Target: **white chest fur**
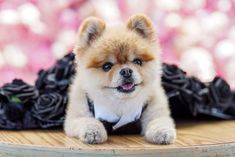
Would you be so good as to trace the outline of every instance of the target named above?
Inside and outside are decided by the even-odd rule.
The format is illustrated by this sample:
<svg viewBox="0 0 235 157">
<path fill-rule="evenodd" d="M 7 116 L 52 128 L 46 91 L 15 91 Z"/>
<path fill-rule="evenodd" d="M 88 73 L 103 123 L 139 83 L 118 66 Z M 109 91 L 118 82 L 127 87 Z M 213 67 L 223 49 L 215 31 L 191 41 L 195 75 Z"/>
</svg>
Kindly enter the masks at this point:
<svg viewBox="0 0 235 157">
<path fill-rule="evenodd" d="M 100 96 L 96 95 L 96 96 L 91 99 L 93 99 L 95 116 L 96 119 L 103 120 L 107 121 L 111 123 L 116 123 L 113 127 L 114 130 L 119 128 L 124 125 L 134 121 L 140 118 L 144 105 L 146 105 L 146 99 L 143 98 L 143 94 L 141 97 L 137 95 L 133 98 L 129 99 L 120 99 L 112 97 L 106 98 L 108 97 Z"/>
</svg>

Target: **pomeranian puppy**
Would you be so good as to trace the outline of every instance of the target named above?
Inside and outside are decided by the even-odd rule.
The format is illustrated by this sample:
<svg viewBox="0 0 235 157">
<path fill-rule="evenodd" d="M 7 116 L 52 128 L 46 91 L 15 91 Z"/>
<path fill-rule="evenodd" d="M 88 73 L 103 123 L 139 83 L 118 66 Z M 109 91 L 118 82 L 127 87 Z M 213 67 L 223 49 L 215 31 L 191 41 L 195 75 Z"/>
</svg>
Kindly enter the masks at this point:
<svg viewBox="0 0 235 157">
<path fill-rule="evenodd" d="M 130 17 L 126 24 L 115 25 L 111 26 L 106 25 L 104 21 L 98 18 L 90 17 L 83 21 L 80 27 L 78 35 L 78 39 L 75 46 L 74 51 L 76 55 L 77 69 L 77 73 L 70 88 L 69 96 L 69 100 L 64 127 L 65 132 L 68 136 L 77 137 L 85 143 L 94 144 L 102 143 L 106 141 L 108 132 L 103 122 L 107 122 L 112 124 L 110 129 L 114 131 L 138 120 L 140 121 L 141 133 L 148 142 L 158 144 L 168 144 L 173 143 L 176 137 L 176 131 L 174 122 L 171 117 L 167 98 L 161 85 L 161 64 L 160 47 L 157 40 L 154 27 L 150 19 L 142 14 Z"/>
</svg>

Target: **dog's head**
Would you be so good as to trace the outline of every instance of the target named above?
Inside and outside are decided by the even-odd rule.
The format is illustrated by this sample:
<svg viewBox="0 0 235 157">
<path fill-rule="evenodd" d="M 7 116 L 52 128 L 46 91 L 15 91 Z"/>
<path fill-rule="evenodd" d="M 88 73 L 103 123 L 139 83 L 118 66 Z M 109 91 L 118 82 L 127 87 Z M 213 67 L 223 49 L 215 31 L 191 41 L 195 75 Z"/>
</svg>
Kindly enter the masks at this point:
<svg viewBox="0 0 235 157">
<path fill-rule="evenodd" d="M 126 25 L 112 26 L 106 26 L 105 22 L 100 19 L 93 17 L 88 18 L 81 24 L 78 35 L 78 41 L 74 50 L 77 55 L 78 67 L 78 74 L 81 78 L 81 80 L 84 85 L 85 90 L 93 90 L 110 96 L 112 95 L 121 98 L 133 97 L 143 89 L 150 87 L 153 82 L 157 79 L 160 79 L 160 66 L 159 46 L 156 39 L 155 29 L 150 19 L 143 15 L 135 15 L 129 19 Z"/>
</svg>

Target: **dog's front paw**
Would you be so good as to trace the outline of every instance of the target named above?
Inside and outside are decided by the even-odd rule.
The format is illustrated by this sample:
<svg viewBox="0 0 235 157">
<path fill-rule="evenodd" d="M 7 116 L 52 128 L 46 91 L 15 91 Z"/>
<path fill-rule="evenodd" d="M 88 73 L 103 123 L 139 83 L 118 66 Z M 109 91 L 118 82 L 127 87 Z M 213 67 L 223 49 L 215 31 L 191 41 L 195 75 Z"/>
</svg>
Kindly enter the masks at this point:
<svg viewBox="0 0 235 157">
<path fill-rule="evenodd" d="M 162 126 L 163 127 L 160 126 L 154 125 L 150 127 L 146 130 L 145 137 L 145 138 L 148 142 L 156 144 L 170 144 L 174 142 L 176 138 L 176 132 L 175 128 L 164 127 Z"/>
<path fill-rule="evenodd" d="M 82 129 L 81 130 L 79 137 L 84 143 L 91 144 L 99 144 L 104 142 L 107 141 L 107 133 L 104 127 L 104 126 L 97 124 L 88 124 Z"/>
</svg>

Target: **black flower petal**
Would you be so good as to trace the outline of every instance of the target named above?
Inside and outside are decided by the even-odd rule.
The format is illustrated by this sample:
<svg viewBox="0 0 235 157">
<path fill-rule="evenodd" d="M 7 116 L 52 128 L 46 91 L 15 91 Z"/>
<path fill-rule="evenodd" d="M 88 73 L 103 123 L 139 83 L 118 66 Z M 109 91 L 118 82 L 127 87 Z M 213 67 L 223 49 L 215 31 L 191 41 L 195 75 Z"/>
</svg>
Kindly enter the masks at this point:
<svg viewBox="0 0 235 157">
<path fill-rule="evenodd" d="M 210 83 L 203 83 L 197 79 L 191 77 L 187 77 L 185 72 L 180 69 L 174 65 L 163 64 L 162 84 L 164 88 L 169 99 L 171 109 L 173 117 L 196 116 L 201 115 L 201 114 L 224 119 L 231 119 L 235 118 L 235 101 L 232 101 L 232 93 L 228 84 L 221 78 L 217 77 Z"/>
<path fill-rule="evenodd" d="M 63 94 L 65 94 L 67 91 L 68 87 L 72 80 L 73 76 L 75 73 L 75 61 L 74 63 L 75 55 L 72 53 L 70 53 L 68 54 L 60 60 L 58 60 L 55 66 L 47 70 L 43 70 L 39 71 L 38 75 L 38 79 L 36 81 L 35 86 L 39 89 L 40 93 L 50 93 L 57 92 Z"/>
<path fill-rule="evenodd" d="M 68 99 L 67 101 L 67 96 L 62 96 L 61 94 L 57 93 L 49 93 L 47 94 L 42 94 L 35 103 L 31 111 L 33 115 L 39 122 L 40 127 L 45 128 L 57 126 L 61 126 L 62 125 L 64 120 L 65 109 Z"/>
<path fill-rule="evenodd" d="M 162 79 L 162 83 L 165 89 L 169 95 L 170 96 L 175 96 L 173 95 L 178 93 L 177 92 L 173 92 L 175 88 L 177 91 L 178 89 L 183 88 L 187 85 L 187 79 L 185 75 L 185 72 L 180 69 L 175 65 L 173 65 L 163 64 L 163 70 Z M 168 91 L 171 91 L 169 94 Z"/>
<path fill-rule="evenodd" d="M 189 80 L 185 75 L 186 73 L 180 69 L 175 65 L 173 65 L 163 64 L 162 84 L 165 90 L 169 100 L 171 106 L 172 113 L 174 117 L 178 117 L 184 115 L 189 115 L 192 110 L 194 110 L 194 106 L 191 104 L 192 98 L 192 91 L 187 88 L 190 84 Z"/>
<path fill-rule="evenodd" d="M 39 93 L 38 92 L 34 87 L 18 79 L 16 79 L 9 83 L 5 84 L 4 86 L 0 88 L 0 128 L 11 129 L 25 129 L 24 122 L 28 117 L 25 116 L 26 111 L 30 108 L 33 103 L 33 101 L 37 98 Z M 33 128 L 34 123 L 32 121 L 29 125 L 29 128 Z"/>
<path fill-rule="evenodd" d="M 230 88 L 230 87 L 226 81 L 221 78 L 217 77 L 215 77 L 213 81 L 210 83 L 209 87 L 211 99 L 212 99 L 212 103 L 223 110 L 225 110 L 231 105 L 233 97 L 232 92 Z"/>
<path fill-rule="evenodd" d="M 10 99 L 19 99 L 20 102 L 26 103 L 33 100 L 37 98 L 39 94 L 37 89 L 34 87 L 26 83 L 19 79 L 15 79 L 10 83 L 5 84 L 1 89 L 0 87 L 0 94 L 7 96 Z"/>
<path fill-rule="evenodd" d="M 25 107 L 25 104 L 17 100 L 18 102 L 10 100 L 9 100 L 7 96 L 0 94 L 0 128 L 7 129 L 16 129 L 14 130 L 23 129 L 36 128 L 37 126 L 37 125 L 34 119 L 31 115 L 27 110 L 29 108 Z M 26 123 L 24 122 L 28 121 L 28 123 Z M 30 119 L 30 121 L 27 120 Z"/>
</svg>

